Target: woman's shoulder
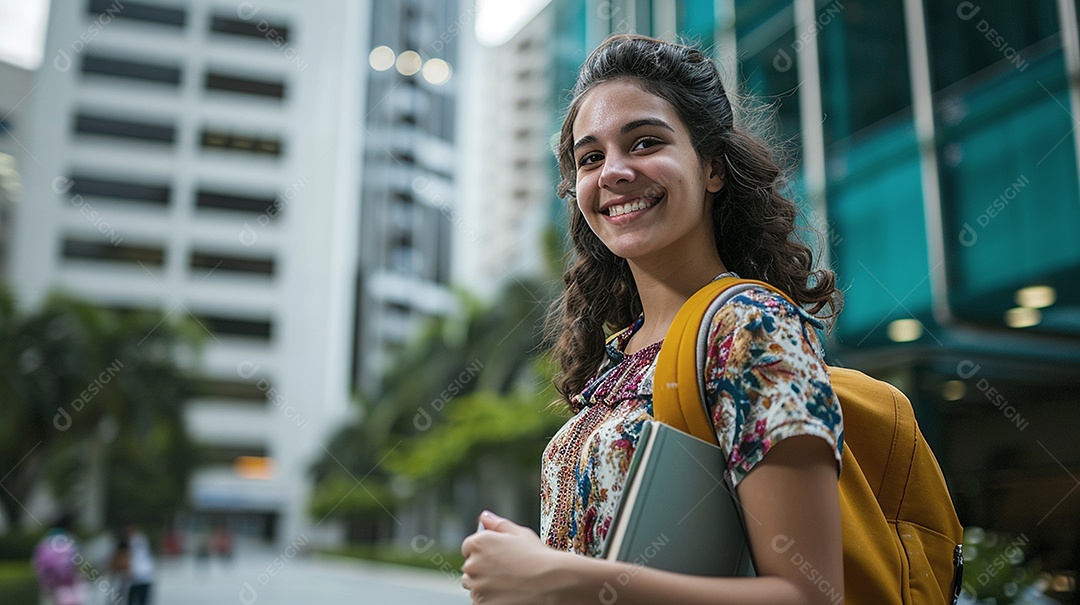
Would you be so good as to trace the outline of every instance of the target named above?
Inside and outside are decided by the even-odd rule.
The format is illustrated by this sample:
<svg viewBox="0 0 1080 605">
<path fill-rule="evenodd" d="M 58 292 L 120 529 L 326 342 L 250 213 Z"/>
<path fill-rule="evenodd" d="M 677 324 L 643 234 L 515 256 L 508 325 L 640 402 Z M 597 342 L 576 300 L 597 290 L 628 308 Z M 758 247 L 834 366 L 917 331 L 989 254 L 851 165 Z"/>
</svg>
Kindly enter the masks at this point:
<svg viewBox="0 0 1080 605">
<path fill-rule="evenodd" d="M 799 332 L 813 333 L 814 330 L 824 328 L 822 322 L 805 310 L 794 304 L 779 292 L 760 286 L 755 285 L 744 289 L 733 295 L 715 313 L 710 320 L 710 339 L 722 338 L 740 328 L 753 332 L 774 333 L 778 331 L 789 331 L 798 327 Z"/>
<path fill-rule="evenodd" d="M 719 308 L 708 321 L 705 369 L 709 371 L 733 363 L 744 364 L 753 359 L 771 358 L 780 359 L 799 365 L 824 365 L 825 351 L 818 331 L 824 328 L 823 323 L 808 312 L 794 304 L 778 292 L 759 286 L 755 286 L 736 293 Z"/>
</svg>

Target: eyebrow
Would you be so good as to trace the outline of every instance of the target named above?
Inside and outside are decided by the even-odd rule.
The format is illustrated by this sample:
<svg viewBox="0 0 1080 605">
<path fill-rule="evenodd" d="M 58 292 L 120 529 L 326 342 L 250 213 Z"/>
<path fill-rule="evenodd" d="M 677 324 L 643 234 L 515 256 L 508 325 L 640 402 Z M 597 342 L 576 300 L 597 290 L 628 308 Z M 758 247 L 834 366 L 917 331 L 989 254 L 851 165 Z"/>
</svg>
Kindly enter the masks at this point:
<svg viewBox="0 0 1080 605">
<path fill-rule="evenodd" d="M 627 123 L 620 129 L 620 134 L 625 134 L 642 127 L 649 126 L 655 126 L 664 128 L 672 132 L 676 131 L 666 122 L 658 118 L 644 118 L 642 119 L 634 120 Z M 597 140 L 595 136 L 591 135 L 586 135 L 574 143 L 573 150 L 575 152 L 583 146 L 593 143 Z"/>
</svg>

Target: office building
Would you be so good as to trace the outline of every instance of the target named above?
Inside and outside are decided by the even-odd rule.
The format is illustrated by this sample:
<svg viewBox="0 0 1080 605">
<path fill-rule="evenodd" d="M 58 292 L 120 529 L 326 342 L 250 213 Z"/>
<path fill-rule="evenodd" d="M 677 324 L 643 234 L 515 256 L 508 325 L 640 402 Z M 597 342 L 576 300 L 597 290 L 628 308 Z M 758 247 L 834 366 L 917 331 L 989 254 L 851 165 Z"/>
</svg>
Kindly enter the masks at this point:
<svg viewBox="0 0 1080 605">
<path fill-rule="evenodd" d="M 314 541 L 333 532 L 306 516 L 310 463 L 324 452 L 325 437 L 350 411 L 354 281 L 357 269 L 362 136 L 359 126 L 364 99 L 370 9 L 366 2 L 334 1 L 305 5 L 275 0 L 257 2 L 84 0 L 52 3 L 44 62 L 37 75 L 22 140 L 29 158 L 21 167 L 24 194 L 13 220 L 9 280 L 25 306 L 32 306 L 57 289 L 117 309 L 154 308 L 172 315 L 190 315 L 207 329 L 201 367 L 207 378 L 201 395 L 187 405 L 186 420 L 193 437 L 207 446 L 216 463 L 198 470 L 191 484 L 190 502 L 196 524 L 224 520 L 236 531 L 289 544 L 301 534 Z"/>
<path fill-rule="evenodd" d="M 503 44 L 490 47 L 477 45 L 471 57 L 464 124 L 474 125 L 461 135 L 465 167 L 461 228 L 455 239 L 455 266 L 458 282 L 471 292 L 490 297 L 511 276 L 538 276 L 546 270 L 545 230 L 551 224 L 552 200 L 558 179 L 551 140 L 556 131 L 553 56 L 550 42 L 554 35 L 554 8 L 550 4 Z"/>
<path fill-rule="evenodd" d="M 356 292 L 353 382 L 359 391 L 374 396 L 388 362 L 424 318 L 448 313 L 455 305 L 450 290 L 452 241 L 457 230 L 465 229 L 456 204 L 460 156 L 455 153 L 461 77 L 455 74 L 461 37 L 469 36 L 473 11 L 469 4 L 436 0 L 411 0 L 402 2 L 376 2 L 371 6 L 370 45 L 365 51 L 366 108 L 360 119 L 363 147 L 362 213 L 359 234 L 360 248 Z"/>
</svg>

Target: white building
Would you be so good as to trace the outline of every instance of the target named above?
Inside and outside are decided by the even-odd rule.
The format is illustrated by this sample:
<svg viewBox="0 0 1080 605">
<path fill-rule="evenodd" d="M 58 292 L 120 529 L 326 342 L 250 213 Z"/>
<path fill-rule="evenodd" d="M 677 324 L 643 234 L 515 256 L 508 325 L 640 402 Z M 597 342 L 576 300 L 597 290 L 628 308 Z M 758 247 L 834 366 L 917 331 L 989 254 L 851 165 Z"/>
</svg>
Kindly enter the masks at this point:
<svg viewBox="0 0 1080 605">
<path fill-rule="evenodd" d="M 462 223 L 468 236 L 455 241 L 455 280 L 470 290 L 491 296 L 510 275 L 538 275 L 544 268 L 543 229 L 551 224 L 558 176 L 551 145 L 559 125 L 554 123 L 555 109 L 551 43 L 554 24 L 554 5 L 549 4 L 506 43 L 492 47 L 478 45 L 474 39 L 469 68 L 471 76 L 465 95 L 463 124 L 484 125 L 462 133 L 464 163 L 462 193 Z"/>
<path fill-rule="evenodd" d="M 211 379 L 205 396 L 189 404 L 188 422 L 195 438 L 216 447 L 221 463 L 196 474 L 190 500 L 197 511 L 228 514 L 234 526 L 289 542 L 303 534 L 315 541 L 326 528 L 306 518 L 308 467 L 324 450 L 325 437 L 349 411 L 362 149 L 361 121 L 370 30 L 368 2 L 346 0 L 233 2 L 222 0 L 82 0 L 52 3 L 44 61 L 32 95 L 24 144 L 32 160 L 22 162 L 23 200 L 15 208 L 9 277 L 24 306 L 33 306 L 51 291 L 62 290 L 117 308 L 157 308 L 173 314 L 190 314 L 214 331 L 206 340 L 202 366 Z M 248 466 L 229 464 L 239 455 L 253 456 Z"/>
<path fill-rule="evenodd" d="M 25 116 L 28 105 L 26 100 L 32 89 L 33 72 L 13 64 L 0 61 L 0 279 L 7 274 L 10 255 L 10 243 L 12 235 L 11 220 L 12 206 L 21 198 L 21 180 L 18 160 L 24 153 L 21 140 L 24 136 Z"/>
</svg>

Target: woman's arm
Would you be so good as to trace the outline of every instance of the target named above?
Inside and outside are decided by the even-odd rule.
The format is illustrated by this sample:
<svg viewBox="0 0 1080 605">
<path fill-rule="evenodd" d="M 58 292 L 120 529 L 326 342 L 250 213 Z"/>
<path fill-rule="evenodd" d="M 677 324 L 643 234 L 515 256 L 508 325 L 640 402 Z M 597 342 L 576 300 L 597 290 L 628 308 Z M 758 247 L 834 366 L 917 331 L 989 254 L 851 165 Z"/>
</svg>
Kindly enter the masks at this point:
<svg viewBox="0 0 1080 605">
<path fill-rule="evenodd" d="M 462 582 L 475 600 L 488 604 L 532 603 L 649 604 L 655 603 L 769 605 L 843 603 L 842 547 L 836 462 L 828 442 L 813 436 L 788 437 L 775 445 L 736 488 L 745 512 L 747 530 L 758 578 L 718 578 L 685 575 L 555 551 L 547 548 L 531 530 L 492 516 L 482 519 L 489 530 L 466 538 L 461 551 L 466 557 Z"/>
</svg>

